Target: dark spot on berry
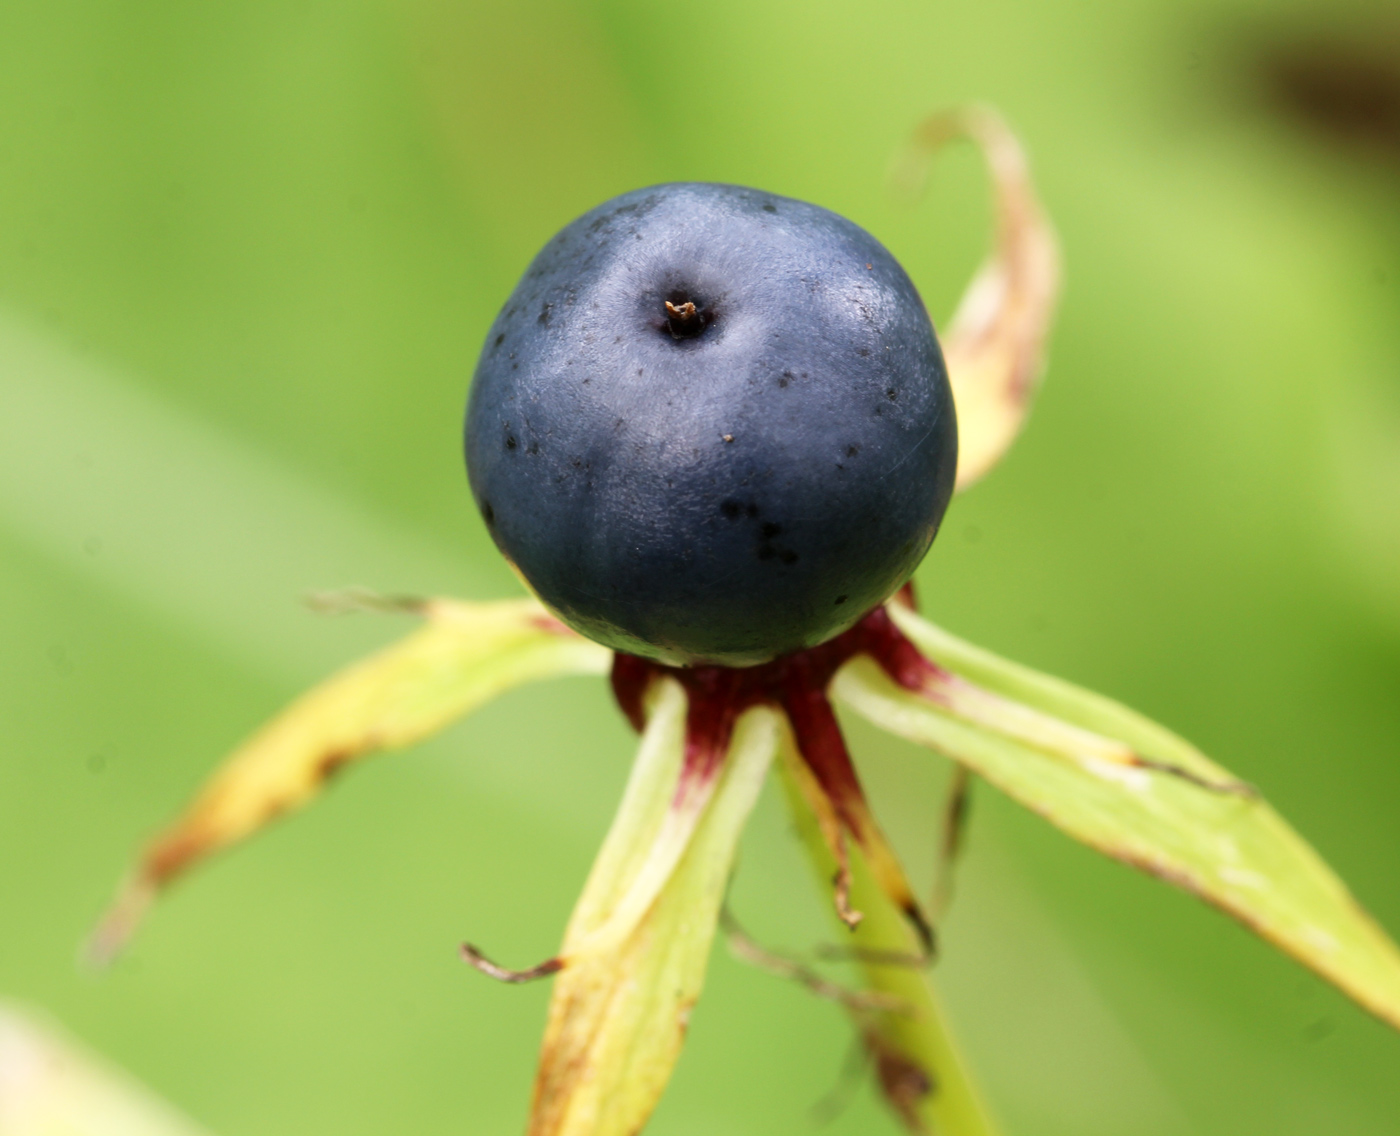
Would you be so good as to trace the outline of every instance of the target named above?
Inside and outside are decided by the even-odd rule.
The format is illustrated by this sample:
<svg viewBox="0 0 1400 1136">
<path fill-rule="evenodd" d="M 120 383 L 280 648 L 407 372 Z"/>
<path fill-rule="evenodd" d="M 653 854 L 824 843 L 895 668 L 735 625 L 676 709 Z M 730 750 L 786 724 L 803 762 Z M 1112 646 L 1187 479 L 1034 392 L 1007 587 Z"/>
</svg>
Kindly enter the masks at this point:
<svg viewBox="0 0 1400 1136">
<path fill-rule="evenodd" d="M 494 341 L 494 345 L 493 346 L 498 348 L 502 343 L 505 337 L 504 332 L 497 335 Z"/>
<path fill-rule="evenodd" d="M 518 444 L 516 438 L 512 435 L 507 435 L 505 442 L 506 449 L 511 450 L 515 450 Z"/>
<path fill-rule="evenodd" d="M 730 520 L 737 520 L 740 516 L 742 512 L 742 505 L 737 500 L 731 499 L 727 499 L 721 503 L 720 509 L 723 515 Z"/>
<path fill-rule="evenodd" d="M 536 321 L 547 328 L 550 324 L 551 303 L 545 302 L 542 306 L 539 314 Z"/>
<path fill-rule="evenodd" d="M 871 354 L 868 348 L 861 348 L 857 350 L 857 355 L 863 357 L 867 357 Z"/>
<path fill-rule="evenodd" d="M 775 214 L 777 210 L 776 206 L 770 202 L 764 204 L 762 207 L 763 211 Z"/>
<path fill-rule="evenodd" d="M 857 456 L 860 451 L 860 446 L 857 444 L 850 444 L 846 450 L 846 456 L 851 457 Z"/>
<path fill-rule="evenodd" d="M 896 401 L 898 396 L 898 391 L 892 387 L 887 389 L 885 393 L 887 398 L 892 402 Z"/>
<path fill-rule="evenodd" d="M 760 532 L 762 537 L 766 539 L 770 539 L 779 535 L 783 532 L 781 525 L 773 522 L 765 522 L 761 527 Z"/>
<path fill-rule="evenodd" d="M 494 524 L 495 518 L 494 508 L 489 501 L 483 501 L 481 507 L 481 511 L 486 524 L 490 526 Z"/>
<path fill-rule="evenodd" d="M 835 598 L 834 605 L 840 605 L 845 603 L 849 595 L 843 594 Z"/>
</svg>

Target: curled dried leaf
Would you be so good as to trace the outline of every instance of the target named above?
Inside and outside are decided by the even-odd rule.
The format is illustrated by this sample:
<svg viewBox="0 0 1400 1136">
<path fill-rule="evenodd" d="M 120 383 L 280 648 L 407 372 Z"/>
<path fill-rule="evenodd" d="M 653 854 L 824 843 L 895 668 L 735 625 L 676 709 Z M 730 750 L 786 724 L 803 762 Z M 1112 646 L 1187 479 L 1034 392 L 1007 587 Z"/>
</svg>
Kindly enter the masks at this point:
<svg viewBox="0 0 1400 1136">
<path fill-rule="evenodd" d="M 972 106 L 932 115 L 921 123 L 896 169 L 897 180 L 913 192 L 922 187 L 932 155 L 955 138 L 970 138 L 982 149 L 991 175 L 995 199 L 996 227 L 993 250 L 977 272 L 940 337 L 953 390 L 959 430 L 957 489 L 966 488 L 994 467 L 1019 433 L 1042 373 L 1044 349 L 1059 292 L 1060 268 L 1057 240 L 1034 190 L 1024 149 L 998 113 L 984 106 Z"/>
</svg>

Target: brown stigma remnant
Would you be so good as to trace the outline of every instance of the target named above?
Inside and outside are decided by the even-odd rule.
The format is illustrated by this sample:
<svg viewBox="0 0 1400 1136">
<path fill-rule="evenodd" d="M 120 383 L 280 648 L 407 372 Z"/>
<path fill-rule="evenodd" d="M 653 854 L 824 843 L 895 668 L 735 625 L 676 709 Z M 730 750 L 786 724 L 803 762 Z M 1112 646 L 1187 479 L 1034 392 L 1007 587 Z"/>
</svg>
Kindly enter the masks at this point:
<svg viewBox="0 0 1400 1136">
<path fill-rule="evenodd" d="M 683 300 L 677 303 L 667 299 L 664 303 L 667 328 L 674 339 L 680 339 L 694 337 L 704 330 L 707 322 L 704 315 L 692 300 Z"/>
</svg>

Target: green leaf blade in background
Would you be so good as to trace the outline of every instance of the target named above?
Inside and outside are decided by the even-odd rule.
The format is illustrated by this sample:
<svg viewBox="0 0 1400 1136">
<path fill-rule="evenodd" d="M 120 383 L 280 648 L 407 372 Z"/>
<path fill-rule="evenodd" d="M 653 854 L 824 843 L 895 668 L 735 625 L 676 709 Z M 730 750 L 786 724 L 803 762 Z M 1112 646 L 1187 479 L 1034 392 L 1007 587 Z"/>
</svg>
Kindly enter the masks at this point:
<svg viewBox="0 0 1400 1136">
<path fill-rule="evenodd" d="M 1183 740 L 1121 705 L 963 642 L 895 604 L 890 613 L 928 659 L 951 674 L 1005 698 L 1004 720 L 1026 731 L 1018 737 L 898 685 L 869 658 L 854 659 L 835 679 L 832 693 L 875 723 L 959 762 L 1081 842 L 1201 897 L 1329 980 L 1383 1020 L 1400 1029 L 1400 950 L 1355 900 L 1340 879 L 1268 804 L 1256 796 L 1208 788 L 1155 768 L 1135 767 L 1106 760 L 1091 738 L 1070 738 L 1070 748 L 1044 724 L 1048 745 L 1037 745 L 1021 715 L 1027 709 L 1127 746 L 1139 756 L 1168 764 L 1219 784 L 1228 784 L 1228 774 Z"/>
</svg>

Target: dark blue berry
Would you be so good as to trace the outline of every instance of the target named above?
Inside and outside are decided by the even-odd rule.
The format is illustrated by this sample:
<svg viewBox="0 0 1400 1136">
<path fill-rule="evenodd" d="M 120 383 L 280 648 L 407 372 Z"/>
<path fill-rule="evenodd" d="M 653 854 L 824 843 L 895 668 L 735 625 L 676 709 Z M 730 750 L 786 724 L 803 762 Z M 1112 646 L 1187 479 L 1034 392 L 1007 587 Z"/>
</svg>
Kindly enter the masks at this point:
<svg viewBox="0 0 1400 1136">
<path fill-rule="evenodd" d="M 928 551 L 951 495 L 956 463 L 955 413 L 940 351 L 917 291 L 898 263 L 872 236 L 840 216 L 810 204 L 731 185 L 679 183 L 635 191 L 601 205 L 566 227 L 538 254 L 491 328 L 473 381 L 465 432 L 467 464 L 475 499 L 497 544 L 549 606 L 580 632 L 619 650 L 675 663 L 753 664 L 825 641 L 850 626 L 902 584 Z"/>
</svg>

